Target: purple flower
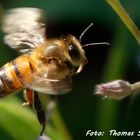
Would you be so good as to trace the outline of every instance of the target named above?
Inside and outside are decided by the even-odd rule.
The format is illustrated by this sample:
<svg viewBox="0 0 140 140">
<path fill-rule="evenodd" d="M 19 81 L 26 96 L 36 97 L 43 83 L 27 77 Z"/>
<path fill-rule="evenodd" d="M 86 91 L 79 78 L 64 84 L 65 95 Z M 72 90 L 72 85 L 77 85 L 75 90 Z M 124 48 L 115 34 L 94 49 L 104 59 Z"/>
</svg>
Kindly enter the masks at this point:
<svg viewBox="0 0 140 140">
<path fill-rule="evenodd" d="M 122 80 L 114 80 L 116 81 L 112 81 L 107 83 L 101 84 L 96 86 L 96 90 L 95 94 L 100 95 L 105 97 L 109 97 L 110 98 L 119 100 L 131 95 L 132 93 L 132 87 L 130 83 Z"/>
</svg>

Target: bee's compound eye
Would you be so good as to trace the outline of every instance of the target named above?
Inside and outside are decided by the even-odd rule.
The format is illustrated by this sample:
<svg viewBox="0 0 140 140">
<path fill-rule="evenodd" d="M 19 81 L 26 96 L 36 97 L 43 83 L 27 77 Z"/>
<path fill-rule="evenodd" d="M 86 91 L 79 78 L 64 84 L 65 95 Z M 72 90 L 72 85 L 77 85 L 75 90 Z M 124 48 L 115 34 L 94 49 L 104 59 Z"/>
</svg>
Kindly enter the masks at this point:
<svg viewBox="0 0 140 140">
<path fill-rule="evenodd" d="M 80 55 L 79 51 L 75 45 L 71 44 L 68 46 L 68 49 L 69 57 L 70 55 L 71 59 L 76 60 L 80 59 Z"/>
</svg>

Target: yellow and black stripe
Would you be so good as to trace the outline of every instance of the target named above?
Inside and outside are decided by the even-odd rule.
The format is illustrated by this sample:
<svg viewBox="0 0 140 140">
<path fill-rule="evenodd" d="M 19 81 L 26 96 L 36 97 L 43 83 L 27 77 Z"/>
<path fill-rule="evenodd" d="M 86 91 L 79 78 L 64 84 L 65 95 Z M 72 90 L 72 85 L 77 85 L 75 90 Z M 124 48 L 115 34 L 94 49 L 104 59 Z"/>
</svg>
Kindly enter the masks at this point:
<svg viewBox="0 0 140 140">
<path fill-rule="evenodd" d="M 12 61 L 13 62 L 8 63 L 1 68 L 0 71 L 0 97 L 2 97 L 10 94 L 13 93 L 13 92 L 18 90 L 24 86 L 23 80 L 25 83 L 26 81 L 29 82 L 30 78 L 29 78 L 31 74 L 32 74 L 34 70 L 33 71 L 33 67 L 28 56 L 24 55 L 26 56 L 22 55 L 24 56 L 21 56 Z"/>
</svg>

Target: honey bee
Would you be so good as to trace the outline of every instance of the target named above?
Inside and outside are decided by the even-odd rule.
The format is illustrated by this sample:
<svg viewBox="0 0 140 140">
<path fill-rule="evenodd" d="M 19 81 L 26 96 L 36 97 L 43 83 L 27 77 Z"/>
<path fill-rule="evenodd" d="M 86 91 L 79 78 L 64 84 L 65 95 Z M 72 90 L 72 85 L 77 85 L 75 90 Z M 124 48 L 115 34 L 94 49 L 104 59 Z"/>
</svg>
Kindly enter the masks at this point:
<svg viewBox="0 0 140 140">
<path fill-rule="evenodd" d="M 4 38 L 4 42 L 13 49 L 21 53 L 21 55 L 10 62 L 1 67 L 0 72 L 0 97 L 3 97 L 12 94 L 20 89 L 24 89 L 25 98 L 26 102 L 25 101 L 24 105 L 31 105 L 33 104 L 36 110 L 39 122 L 42 126 L 42 130 L 40 134 L 42 134 L 45 128 L 46 121 L 44 108 L 43 107 L 40 98 L 41 93 L 55 95 L 59 95 L 71 91 L 71 78 L 82 71 L 87 61 L 83 47 L 80 43 L 83 35 L 89 27 L 82 33 L 79 40 L 73 35 L 68 35 L 64 37 L 48 39 L 46 37 L 46 24 L 45 13 L 43 10 L 36 8 L 18 8 L 7 11 L 3 17 L 2 29 L 5 34 Z M 94 43 L 84 45 L 84 46 L 97 45 Z"/>
</svg>

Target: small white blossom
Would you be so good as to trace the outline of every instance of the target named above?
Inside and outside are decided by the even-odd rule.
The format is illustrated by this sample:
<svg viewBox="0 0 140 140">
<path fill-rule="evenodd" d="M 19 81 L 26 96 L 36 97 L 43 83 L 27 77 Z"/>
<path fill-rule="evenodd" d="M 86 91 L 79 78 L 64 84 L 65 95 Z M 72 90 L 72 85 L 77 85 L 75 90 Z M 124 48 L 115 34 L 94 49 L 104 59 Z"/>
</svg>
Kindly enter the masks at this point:
<svg viewBox="0 0 140 140">
<path fill-rule="evenodd" d="M 49 136 L 44 135 L 40 136 L 38 140 L 52 140 L 48 137 Z"/>
<path fill-rule="evenodd" d="M 132 93 L 132 87 L 130 83 L 122 80 L 114 80 L 116 81 L 112 81 L 107 83 L 101 84 L 96 86 L 96 90 L 95 94 L 105 96 L 103 97 L 108 97 L 110 98 L 119 100 L 131 95 Z"/>
</svg>

